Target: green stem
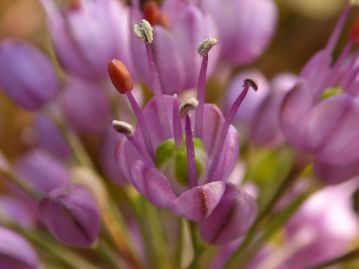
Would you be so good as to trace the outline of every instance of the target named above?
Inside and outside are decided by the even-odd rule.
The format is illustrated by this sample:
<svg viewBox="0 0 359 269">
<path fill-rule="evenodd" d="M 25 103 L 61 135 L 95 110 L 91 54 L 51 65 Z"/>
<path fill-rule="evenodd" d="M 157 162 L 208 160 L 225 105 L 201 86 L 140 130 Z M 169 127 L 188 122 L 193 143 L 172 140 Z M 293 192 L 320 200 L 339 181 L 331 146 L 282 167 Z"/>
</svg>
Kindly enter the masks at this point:
<svg viewBox="0 0 359 269">
<path fill-rule="evenodd" d="M 193 259 L 189 267 L 189 269 L 199 269 L 199 259 L 202 251 L 201 250 L 199 241 L 196 229 L 196 226 L 194 222 L 189 222 L 190 238 L 191 236 L 192 245 L 194 254 L 193 255 Z"/>
<path fill-rule="evenodd" d="M 18 176 L 13 172 L 12 167 L 8 167 L 5 169 L 1 169 L 1 166 L 0 168 L 0 174 L 3 174 L 5 178 L 11 180 L 11 183 L 15 183 L 18 187 L 30 195 L 37 200 L 39 200 L 41 196 L 41 194 L 35 190 L 28 184 L 26 180 L 23 179 Z"/>
<path fill-rule="evenodd" d="M 297 169 L 293 169 L 289 174 L 280 184 L 269 201 L 264 207 L 258 214 L 255 220 L 251 226 L 239 248 L 233 253 L 227 262 L 222 269 L 238 268 L 236 265 L 241 258 L 244 252 L 252 242 L 258 233 L 257 230 L 265 218 L 273 209 L 277 203 L 283 196 L 285 192 L 302 173 L 301 169 L 299 173 Z"/>
<path fill-rule="evenodd" d="M 71 149 L 71 150 L 75 157 L 77 161 L 87 167 L 94 169 L 94 165 L 83 146 L 81 141 L 79 138 L 63 120 L 51 110 L 51 108 L 50 107 L 49 113 L 53 121 L 66 140 Z"/>
<path fill-rule="evenodd" d="M 345 254 L 334 258 L 329 260 L 322 263 L 309 268 L 310 269 L 322 269 L 327 268 L 334 265 L 344 262 L 356 259 L 359 259 L 359 248 L 357 248 Z"/>
<path fill-rule="evenodd" d="M 182 267 L 183 246 L 184 240 L 184 231 L 185 221 L 181 218 L 179 219 L 178 220 L 178 227 L 179 231 L 178 234 L 176 252 L 175 261 L 176 267 L 177 269 L 181 269 Z"/>
<path fill-rule="evenodd" d="M 47 253 L 52 255 L 72 268 L 75 264 L 77 269 L 97 269 L 98 267 L 87 261 L 87 260 L 66 248 L 51 242 L 46 239 L 47 237 L 39 232 L 35 231 L 31 231 L 23 228 L 15 224 L 8 224 L 7 226 L 17 231 L 23 235 L 27 239 L 35 244 L 39 247 L 46 251 Z"/>
<path fill-rule="evenodd" d="M 165 232 L 161 223 L 159 214 L 158 209 L 154 207 L 147 201 L 143 197 L 143 209 L 146 216 L 146 221 L 148 225 L 149 230 L 146 231 L 150 234 L 149 238 L 152 251 L 154 255 L 154 261 L 156 266 L 153 268 L 170 268 L 167 252 L 165 248 L 165 235 L 164 237 Z"/>
<path fill-rule="evenodd" d="M 114 252 L 111 248 L 105 241 L 100 239 L 98 243 L 93 249 L 95 253 L 96 254 L 100 254 L 105 261 L 113 268 L 118 269 L 122 269 L 123 267 L 120 262 L 118 258 Z"/>
</svg>

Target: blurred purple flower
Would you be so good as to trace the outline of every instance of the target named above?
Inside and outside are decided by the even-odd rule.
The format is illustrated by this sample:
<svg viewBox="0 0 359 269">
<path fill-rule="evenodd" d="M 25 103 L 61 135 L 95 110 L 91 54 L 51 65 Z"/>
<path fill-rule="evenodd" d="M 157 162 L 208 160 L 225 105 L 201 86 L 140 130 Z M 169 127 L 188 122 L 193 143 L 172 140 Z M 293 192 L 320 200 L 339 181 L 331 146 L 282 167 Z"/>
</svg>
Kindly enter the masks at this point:
<svg viewBox="0 0 359 269">
<path fill-rule="evenodd" d="M 313 155 L 315 163 L 314 171 L 328 183 L 339 183 L 352 177 L 359 173 L 359 169 L 356 165 L 359 160 L 359 104 L 357 96 L 359 68 L 357 62 L 359 53 L 358 49 L 351 53 L 351 49 L 356 41 L 354 36 L 350 37 L 335 63 L 331 65 L 332 53 L 351 7 L 347 6 L 343 11 L 336 27 L 325 49 L 318 52 L 307 64 L 303 69 L 299 80 L 295 87 L 286 95 L 281 108 L 280 118 L 283 131 L 288 141 L 298 149 Z"/>
<path fill-rule="evenodd" d="M 66 159 L 71 155 L 71 151 L 65 139 L 62 134 L 54 123 L 50 117 L 43 113 L 39 113 L 36 118 L 34 122 L 34 127 L 36 134 L 37 139 L 36 143 L 38 147 L 49 152 L 54 156 L 60 159 Z"/>
<path fill-rule="evenodd" d="M 356 215 L 352 207 L 351 195 L 358 185 L 357 179 L 355 179 L 340 185 L 327 187 L 319 191 L 309 198 L 287 225 L 284 236 L 286 249 L 292 249 L 293 253 L 287 259 L 284 263 L 284 268 L 291 268 L 296 269 L 307 268 L 324 261 L 342 255 L 347 251 L 355 237 L 359 231 L 359 223 Z"/>
<path fill-rule="evenodd" d="M 97 80 L 106 78 L 107 74 L 106 66 L 109 61 L 114 58 L 118 58 L 130 65 L 128 36 L 129 32 L 129 18 L 128 9 L 117 1 L 113 0 L 86 0 L 74 1 L 73 5 L 62 11 L 55 5 L 54 0 L 41 0 L 47 16 L 49 30 L 53 41 L 56 53 L 60 62 L 65 69 L 71 74 L 79 76 L 89 80 Z"/>
<path fill-rule="evenodd" d="M 59 103 L 60 107 L 64 113 L 66 119 L 75 130 L 80 133 L 89 133 L 98 134 L 104 131 L 109 124 L 111 119 L 111 114 L 110 103 L 104 91 L 90 83 L 84 80 L 78 78 L 70 77 L 64 90 L 61 94 Z"/>
<path fill-rule="evenodd" d="M 217 31 L 213 20 L 209 15 L 204 13 L 196 6 L 177 0 L 168 0 L 164 2 L 161 10 L 162 14 L 168 18 L 168 25 L 159 24 L 153 25 L 154 29 L 154 40 L 153 45 L 155 58 L 161 78 L 161 84 L 163 89 L 163 93 L 168 94 L 180 93 L 185 90 L 194 88 L 196 86 L 201 64 L 201 59 L 197 55 L 197 49 L 200 44 L 206 37 L 217 37 Z M 132 53 L 136 70 L 139 77 L 151 86 L 151 78 L 148 65 L 144 63 L 146 59 L 146 54 L 145 47 L 135 36 L 131 37 Z M 209 65 L 209 72 L 213 71 L 218 57 L 218 49 L 215 47 L 211 53 L 211 61 Z M 141 14 L 133 7 L 131 22 L 136 23 L 142 19 Z M 149 15 L 145 13 L 145 17 Z"/>
<path fill-rule="evenodd" d="M 53 98 L 59 89 L 59 82 L 54 69 L 47 57 L 42 52 L 28 44 L 19 41 L 9 40 L 0 42 L 0 86 L 14 103 L 24 108 L 31 110 L 37 110 L 43 106 Z"/>
<path fill-rule="evenodd" d="M 14 232 L 3 227 L 0 227 L 0 267 L 10 269 L 34 269 L 39 268 L 39 264 L 37 255 L 31 245 L 24 239 L 19 235 Z"/>
<path fill-rule="evenodd" d="M 201 3 L 202 8 L 210 13 L 214 18 L 219 31 L 219 42 L 221 45 L 221 61 L 234 65 L 241 65 L 250 64 L 260 56 L 268 46 L 276 29 L 278 12 L 275 2 L 271 0 L 229 0 L 225 1 L 217 0 L 203 0 Z"/>
<path fill-rule="evenodd" d="M 42 194 L 45 194 L 54 189 L 65 186 L 69 183 L 70 176 L 66 167 L 64 164 L 44 151 L 38 150 L 34 150 L 25 154 L 21 158 L 17 160 L 14 166 L 14 169 L 19 176 L 23 179 L 27 181 L 34 189 Z"/>
</svg>

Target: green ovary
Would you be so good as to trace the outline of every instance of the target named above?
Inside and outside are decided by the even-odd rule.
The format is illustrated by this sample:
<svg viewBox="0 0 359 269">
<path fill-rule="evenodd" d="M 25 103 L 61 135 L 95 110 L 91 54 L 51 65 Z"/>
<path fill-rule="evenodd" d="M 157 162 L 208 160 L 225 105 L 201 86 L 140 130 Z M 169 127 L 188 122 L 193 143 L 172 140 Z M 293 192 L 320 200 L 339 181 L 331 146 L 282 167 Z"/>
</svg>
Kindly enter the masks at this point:
<svg viewBox="0 0 359 269">
<path fill-rule="evenodd" d="M 164 172 L 168 176 L 172 177 L 181 185 L 187 186 L 189 184 L 188 173 L 187 158 L 186 153 L 185 140 L 178 149 L 173 139 L 169 139 L 160 144 L 156 151 L 156 160 L 155 158 L 157 168 Z M 203 144 L 201 140 L 197 138 L 194 138 L 193 141 L 195 151 L 196 169 L 198 178 L 202 175 L 204 168 L 204 163 L 206 159 L 206 154 L 204 150 Z"/>
</svg>

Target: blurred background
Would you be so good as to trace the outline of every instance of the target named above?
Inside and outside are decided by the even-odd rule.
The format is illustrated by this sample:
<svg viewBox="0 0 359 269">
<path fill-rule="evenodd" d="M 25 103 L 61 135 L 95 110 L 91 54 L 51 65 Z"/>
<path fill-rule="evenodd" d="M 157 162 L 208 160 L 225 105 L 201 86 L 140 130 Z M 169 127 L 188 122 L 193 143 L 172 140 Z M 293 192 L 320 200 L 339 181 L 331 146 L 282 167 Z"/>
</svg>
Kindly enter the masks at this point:
<svg viewBox="0 0 359 269">
<path fill-rule="evenodd" d="M 315 51 L 323 47 L 332 30 L 338 15 L 346 0 L 277 0 L 280 12 L 280 19 L 277 31 L 269 48 L 259 60 L 253 66 L 262 70 L 269 78 L 280 72 L 287 71 L 298 72 L 303 65 Z M 29 41 L 50 54 L 51 52 L 44 19 L 44 13 L 40 5 L 38 0 L 0 0 L 0 39 L 13 38 Z M 0 147 L 6 154 L 10 160 L 26 149 L 26 145 L 31 145 L 31 141 L 32 137 L 30 128 L 26 128 L 32 117 L 31 113 L 22 110 L 11 103 L 0 90 Z M 356 14 L 352 14 L 351 22 Z"/>
</svg>

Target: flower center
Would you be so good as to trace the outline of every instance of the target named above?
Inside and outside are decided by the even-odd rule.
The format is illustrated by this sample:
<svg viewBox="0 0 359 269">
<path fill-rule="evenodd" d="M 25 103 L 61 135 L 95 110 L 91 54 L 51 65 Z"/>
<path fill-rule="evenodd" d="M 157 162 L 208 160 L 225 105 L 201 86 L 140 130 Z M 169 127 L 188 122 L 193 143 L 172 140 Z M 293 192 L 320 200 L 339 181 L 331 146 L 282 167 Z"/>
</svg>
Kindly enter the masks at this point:
<svg viewBox="0 0 359 269">
<path fill-rule="evenodd" d="M 180 146 L 176 145 L 175 140 L 173 139 L 169 139 L 161 143 L 158 147 L 156 151 L 155 158 L 155 163 L 156 167 L 160 170 L 171 180 L 174 185 L 178 185 L 186 187 L 190 184 L 190 180 L 188 171 L 187 154 L 185 139 L 183 136 L 183 141 Z M 204 149 L 202 141 L 198 138 L 194 138 L 193 142 L 195 154 L 195 164 L 197 177 L 200 178 L 204 173 L 207 162 L 207 155 Z"/>
</svg>

